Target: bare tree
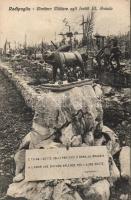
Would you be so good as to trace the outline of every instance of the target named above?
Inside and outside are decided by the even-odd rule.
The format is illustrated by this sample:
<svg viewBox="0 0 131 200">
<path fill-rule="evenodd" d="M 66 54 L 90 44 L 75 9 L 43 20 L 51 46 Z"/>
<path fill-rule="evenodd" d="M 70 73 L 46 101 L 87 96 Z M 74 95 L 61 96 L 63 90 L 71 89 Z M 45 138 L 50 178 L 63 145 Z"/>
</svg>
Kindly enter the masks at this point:
<svg viewBox="0 0 131 200">
<path fill-rule="evenodd" d="M 86 25 L 85 23 L 85 28 L 87 43 L 87 47 L 90 48 L 92 47 L 92 34 L 94 29 L 95 21 L 95 13 L 92 9 L 90 13 L 88 13 L 87 18 Z"/>
</svg>

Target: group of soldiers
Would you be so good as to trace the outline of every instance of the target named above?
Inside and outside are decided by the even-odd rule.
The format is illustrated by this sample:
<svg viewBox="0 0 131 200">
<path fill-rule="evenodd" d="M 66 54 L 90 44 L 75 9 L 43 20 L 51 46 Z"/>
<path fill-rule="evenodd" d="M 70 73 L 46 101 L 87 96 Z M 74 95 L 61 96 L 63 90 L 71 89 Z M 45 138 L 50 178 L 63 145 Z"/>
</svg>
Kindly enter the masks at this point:
<svg viewBox="0 0 131 200">
<path fill-rule="evenodd" d="M 108 40 L 106 45 L 98 52 L 96 56 L 96 60 L 98 64 L 100 70 L 102 71 L 104 70 L 103 67 L 106 68 L 111 69 L 113 71 L 119 71 L 120 69 L 120 60 L 121 52 L 118 46 L 118 42 L 116 38 L 113 39 L 109 40 Z M 115 66 L 113 62 L 113 60 L 116 64 L 116 68 Z"/>
</svg>

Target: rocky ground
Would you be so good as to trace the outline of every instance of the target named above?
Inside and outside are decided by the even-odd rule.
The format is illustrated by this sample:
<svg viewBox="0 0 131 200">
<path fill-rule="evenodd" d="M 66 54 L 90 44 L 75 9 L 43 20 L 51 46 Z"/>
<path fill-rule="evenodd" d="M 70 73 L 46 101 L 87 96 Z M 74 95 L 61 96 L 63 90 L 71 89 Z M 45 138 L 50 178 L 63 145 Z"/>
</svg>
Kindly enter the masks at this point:
<svg viewBox="0 0 131 200">
<path fill-rule="evenodd" d="M 103 86 L 102 88 L 104 95 L 102 103 L 103 104 L 104 116 L 103 121 L 105 125 L 106 125 L 116 132 L 119 138 L 120 146 L 130 146 L 131 144 L 131 137 L 130 133 L 131 127 L 131 99 L 130 101 L 131 89 L 129 88 L 115 88 L 108 86 Z M 128 183 L 122 179 L 118 181 L 117 181 L 116 185 L 112 189 L 112 200 L 118 200 L 122 198 L 122 199 L 126 200 L 126 199 L 130 200 L 131 198 L 131 183 Z M 117 162 L 117 159 L 119 155 L 116 155 L 114 158 L 117 164 L 118 169 L 119 167 L 119 162 Z M 123 193 L 125 194 L 125 197 L 122 197 Z M 126 195 L 129 194 L 129 195 L 127 198 Z"/>
<path fill-rule="evenodd" d="M 24 101 L 21 96 L 13 85 L 8 80 L 1 72 L 0 74 L 0 132 L 0 189 L 0 197 L 4 197 L 9 184 L 11 183 L 14 175 L 14 171 L 15 167 L 14 164 L 13 157 L 15 153 L 18 148 L 22 138 L 28 133 L 30 129 L 32 124 L 33 114 L 29 108 L 25 105 Z M 118 132 L 118 135 L 120 140 L 121 146 L 130 145 L 130 113 L 128 110 L 130 105 L 128 100 L 129 100 L 127 96 L 129 96 L 129 91 L 127 92 L 128 94 L 125 99 L 125 92 L 122 90 L 113 91 L 112 88 L 106 88 L 105 96 L 103 100 L 104 116 L 104 124 L 108 126 Z M 130 187 L 127 181 L 120 179 L 111 190 L 111 200 L 129 200 L 129 191 Z M 120 163 L 117 163 L 118 168 Z M 1 198 L 3 200 L 6 198 Z M 119 106 L 120 110 L 118 108 Z"/>
<path fill-rule="evenodd" d="M 33 114 L 31 110 L 26 106 L 23 99 L 20 94 L 16 90 L 16 89 L 6 77 L 0 72 L 0 197 L 5 196 L 9 183 L 11 183 L 14 175 L 14 170 L 15 168 L 13 158 L 15 153 L 19 146 L 21 140 L 24 136 L 25 134 L 29 132 L 32 122 Z"/>
<path fill-rule="evenodd" d="M 131 101 L 130 97 L 131 93 L 131 89 L 129 88 L 119 88 L 107 86 L 102 86 L 102 88 L 104 95 L 102 102 L 103 106 L 104 114 L 104 119 L 103 117 L 104 124 L 108 126 L 116 132 L 118 133 L 120 141 L 121 146 L 125 146 L 126 145 L 130 146 L 131 136 L 130 137 L 131 123 Z"/>
</svg>

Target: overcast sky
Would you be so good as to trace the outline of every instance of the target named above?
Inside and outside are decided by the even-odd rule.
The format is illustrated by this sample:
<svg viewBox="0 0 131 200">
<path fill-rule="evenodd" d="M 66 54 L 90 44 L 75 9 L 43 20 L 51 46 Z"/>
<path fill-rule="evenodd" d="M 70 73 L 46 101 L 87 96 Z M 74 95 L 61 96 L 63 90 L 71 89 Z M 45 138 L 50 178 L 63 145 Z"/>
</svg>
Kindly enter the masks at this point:
<svg viewBox="0 0 131 200">
<path fill-rule="evenodd" d="M 27 42 L 34 44 L 40 42 L 42 38 L 48 41 L 55 39 L 55 31 L 57 36 L 57 34 L 62 31 L 66 31 L 69 29 L 64 26 L 63 19 L 66 18 L 71 26 L 73 31 L 77 31 L 82 32 L 80 24 L 82 19 L 82 14 L 87 17 L 88 11 L 80 11 L 78 7 L 88 7 L 91 9 L 92 6 L 96 6 L 97 10 L 96 12 L 94 33 L 104 34 L 103 35 L 124 33 L 129 30 L 130 20 L 130 11 L 129 0 L 68 0 L 67 2 L 64 0 L 5 0 L 0 2 L 0 47 L 5 43 L 6 38 L 14 44 L 14 40 L 23 44 L 25 33 L 27 34 Z M 9 11 L 9 7 L 17 7 L 22 8 L 29 7 L 32 11 Z M 45 7 L 52 8 L 52 11 L 36 11 L 36 7 Z M 69 8 L 69 11 L 54 11 L 53 7 L 60 7 Z M 99 9 L 101 6 L 110 8 L 111 6 L 112 10 L 101 10 Z M 73 11 L 70 11 L 70 8 L 73 8 L 77 6 L 77 10 Z"/>
</svg>

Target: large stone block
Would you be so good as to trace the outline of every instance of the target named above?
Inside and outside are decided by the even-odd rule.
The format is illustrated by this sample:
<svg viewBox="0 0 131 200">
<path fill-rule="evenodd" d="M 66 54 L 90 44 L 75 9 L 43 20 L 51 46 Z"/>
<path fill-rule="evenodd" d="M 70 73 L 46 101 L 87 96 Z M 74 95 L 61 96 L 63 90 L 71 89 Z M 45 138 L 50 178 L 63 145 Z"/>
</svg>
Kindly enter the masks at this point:
<svg viewBox="0 0 131 200">
<path fill-rule="evenodd" d="M 91 186 L 87 192 L 85 193 L 84 194 L 86 198 L 86 199 L 91 200 L 109 200 L 110 196 L 110 185 L 108 181 L 106 180 L 102 180 L 100 181 L 99 181 L 92 185 Z"/>
<path fill-rule="evenodd" d="M 124 147 L 122 147 L 122 149 L 120 153 L 119 159 L 120 163 L 121 176 L 124 178 L 129 179 L 131 175 L 130 172 L 131 172 L 130 169 L 130 147 L 126 146 Z"/>
<path fill-rule="evenodd" d="M 41 200 L 45 199 L 43 200 L 50 200 L 52 196 L 53 192 L 53 187 L 47 186 L 46 186 L 45 182 L 27 182 L 24 180 L 18 183 L 14 183 L 10 185 L 8 190 L 7 192 L 7 196 L 10 196 L 15 198 L 19 197 L 28 199 L 29 200 L 37 200 L 37 199 Z"/>
</svg>

